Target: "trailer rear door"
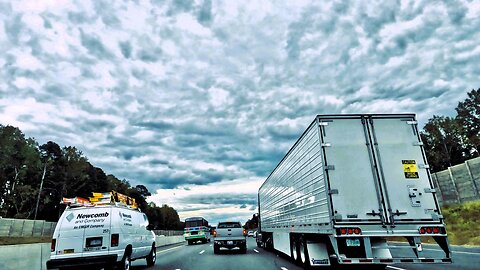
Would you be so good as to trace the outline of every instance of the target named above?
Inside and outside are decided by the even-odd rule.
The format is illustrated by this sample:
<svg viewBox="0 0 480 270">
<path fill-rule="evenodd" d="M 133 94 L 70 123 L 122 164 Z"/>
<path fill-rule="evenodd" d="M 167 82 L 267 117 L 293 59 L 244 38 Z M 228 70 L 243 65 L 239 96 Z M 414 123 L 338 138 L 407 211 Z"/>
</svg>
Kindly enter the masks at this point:
<svg viewBox="0 0 480 270">
<path fill-rule="evenodd" d="M 384 191 L 393 213 L 390 222 L 430 221 L 436 219 L 435 217 L 438 213 L 437 205 L 431 189 L 432 188 L 428 173 L 425 167 L 426 162 L 423 153 L 421 143 L 414 118 L 376 118 L 374 116 L 370 122 L 370 127 L 373 139 L 376 144 L 375 151 L 376 157 L 380 164 L 379 168 L 384 184 Z"/>
<path fill-rule="evenodd" d="M 381 223 L 385 214 L 381 202 L 381 198 L 378 185 L 378 180 L 373 163 L 372 153 L 368 138 L 366 124 L 360 116 L 353 116 L 350 118 L 319 118 L 319 125 L 321 133 L 325 162 L 330 188 L 331 197 L 334 215 L 337 223 L 346 222 L 358 222 Z"/>
</svg>

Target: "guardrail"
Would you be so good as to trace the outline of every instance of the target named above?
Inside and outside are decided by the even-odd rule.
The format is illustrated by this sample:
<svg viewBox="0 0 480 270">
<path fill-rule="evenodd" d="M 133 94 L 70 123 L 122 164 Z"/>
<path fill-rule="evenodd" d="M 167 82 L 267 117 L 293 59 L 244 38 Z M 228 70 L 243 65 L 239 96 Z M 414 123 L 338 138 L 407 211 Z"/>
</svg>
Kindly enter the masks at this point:
<svg viewBox="0 0 480 270">
<path fill-rule="evenodd" d="M 42 220 L 32 220 L 20 219 L 0 218 L 0 236 L 7 237 L 21 237 L 40 236 L 38 237 L 47 236 L 52 236 L 57 222 L 49 222 Z"/>
</svg>

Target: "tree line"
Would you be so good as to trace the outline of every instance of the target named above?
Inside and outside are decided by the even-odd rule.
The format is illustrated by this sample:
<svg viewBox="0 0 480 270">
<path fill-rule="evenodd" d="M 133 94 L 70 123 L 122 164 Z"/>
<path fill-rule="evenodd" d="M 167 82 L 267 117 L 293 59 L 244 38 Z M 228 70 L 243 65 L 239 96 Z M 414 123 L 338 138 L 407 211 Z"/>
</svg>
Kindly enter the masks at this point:
<svg viewBox="0 0 480 270">
<path fill-rule="evenodd" d="M 436 172 L 444 170 L 451 166 L 459 164 L 469 159 L 474 158 L 479 156 L 480 144 L 480 89 L 468 92 L 466 99 L 458 104 L 456 108 L 456 117 L 434 115 L 426 124 L 421 132 L 421 137 L 423 142 L 430 167 L 433 172 Z"/>
<path fill-rule="evenodd" d="M 107 174 L 100 168 L 93 166 L 84 154 L 75 147 L 70 146 L 60 147 L 57 143 L 50 141 L 40 146 L 33 138 L 26 138 L 20 129 L 9 125 L 5 126 L 0 124 L 0 216 L 5 218 L 36 219 L 56 222 L 66 206 L 60 204 L 62 197 L 72 198 L 77 196 L 86 198 L 91 196 L 91 192 L 108 192 L 113 190 L 131 197 L 135 199 L 141 210 L 145 212 L 156 229 L 174 230 L 183 228 L 183 224 L 179 219 L 177 211 L 168 205 L 157 206 L 153 203 L 149 203 L 145 200 L 151 194 L 144 185 L 131 186 L 127 180 L 121 180 L 111 174 Z M 40 193 L 40 186 L 43 178 L 43 185 Z M 37 209 L 37 200 L 39 195 L 40 200 Z"/>
</svg>

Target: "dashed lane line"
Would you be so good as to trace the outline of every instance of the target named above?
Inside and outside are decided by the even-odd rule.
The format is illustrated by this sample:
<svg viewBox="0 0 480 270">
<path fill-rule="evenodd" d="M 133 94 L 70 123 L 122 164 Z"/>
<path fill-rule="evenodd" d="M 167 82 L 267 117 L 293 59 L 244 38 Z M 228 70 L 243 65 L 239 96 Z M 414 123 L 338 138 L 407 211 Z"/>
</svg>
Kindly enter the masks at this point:
<svg viewBox="0 0 480 270">
<path fill-rule="evenodd" d="M 285 267 L 281 267 L 282 270 L 289 270 Z"/>
<path fill-rule="evenodd" d="M 180 248 L 183 246 L 178 246 L 176 247 L 175 247 L 159 251 L 157 251 L 157 253 L 161 253 L 169 251 Z"/>
<path fill-rule="evenodd" d="M 392 269 L 397 270 L 405 270 L 407 269 L 392 266 L 389 265 L 389 266 L 386 267 Z"/>
<path fill-rule="evenodd" d="M 258 253 L 260 252 L 256 249 L 253 250 L 257 253 Z"/>
<path fill-rule="evenodd" d="M 210 244 L 210 248 L 211 247 L 214 245 Z"/>
<path fill-rule="evenodd" d="M 204 253 L 206 251 L 204 250 L 203 250 L 199 252 L 200 255 Z"/>
</svg>

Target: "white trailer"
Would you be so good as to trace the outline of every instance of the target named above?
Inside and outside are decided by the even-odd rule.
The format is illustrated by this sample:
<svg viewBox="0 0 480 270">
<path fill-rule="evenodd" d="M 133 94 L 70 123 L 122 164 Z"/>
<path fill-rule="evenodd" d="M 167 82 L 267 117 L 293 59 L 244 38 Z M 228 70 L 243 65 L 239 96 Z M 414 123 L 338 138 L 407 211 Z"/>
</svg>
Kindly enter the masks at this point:
<svg viewBox="0 0 480 270">
<path fill-rule="evenodd" d="M 306 267 L 329 267 L 337 265 L 368 265 L 368 270 L 375 266 L 383 269 L 386 265 L 400 263 L 451 263 L 451 255 L 444 223 L 436 197 L 424 151 L 414 114 L 360 114 L 356 115 L 318 115 L 260 187 L 258 194 L 259 220 L 259 234 L 257 238 L 257 245 L 276 250 L 288 255 L 296 262 Z M 438 244 L 443 252 L 438 252 L 432 256 L 423 250 L 422 241 L 430 237 L 433 243 Z M 393 245 L 390 240 L 407 240 L 406 244 L 398 243 Z"/>
</svg>

